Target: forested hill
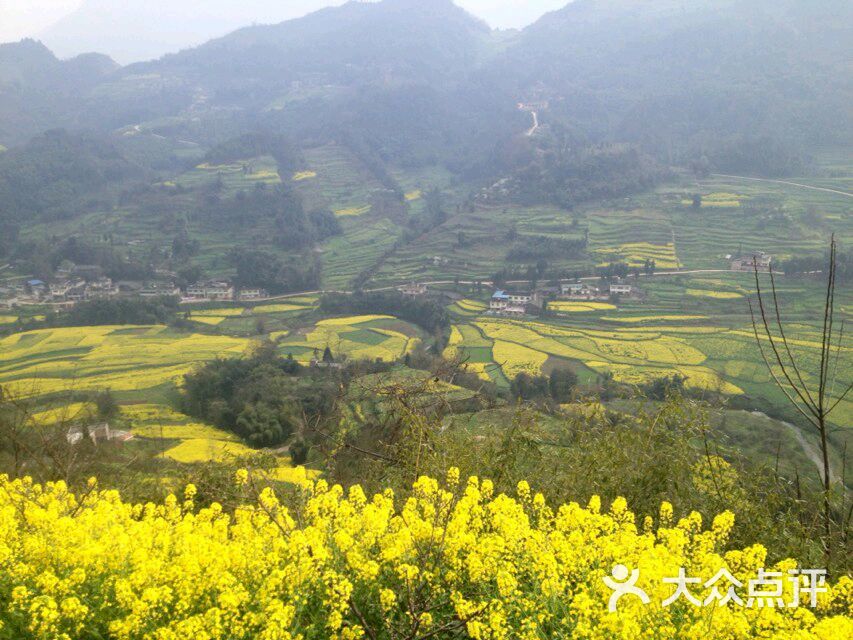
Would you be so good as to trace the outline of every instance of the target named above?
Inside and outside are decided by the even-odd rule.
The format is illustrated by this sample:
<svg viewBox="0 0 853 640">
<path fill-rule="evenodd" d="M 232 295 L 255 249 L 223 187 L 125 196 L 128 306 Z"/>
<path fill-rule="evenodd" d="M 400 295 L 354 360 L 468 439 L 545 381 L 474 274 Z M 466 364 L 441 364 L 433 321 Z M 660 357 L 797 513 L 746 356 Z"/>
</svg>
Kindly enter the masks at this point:
<svg viewBox="0 0 853 640">
<path fill-rule="evenodd" d="M 230 138 L 263 129 L 317 144 L 348 135 L 389 163 L 448 164 L 452 170 L 484 178 L 506 172 L 516 153 L 506 146 L 529 126 L 529 116 L 515 109 L 518 102 L 548 103 L 540 115 L 543 131 L 557 136 L 559 146 L 575 149 L 602 144 L 633 144 L 665 165 L 702 162 L 720 170 L 767 175 L 799 173 L 812 146 L 853 140 L 853 126 L 847 109 L 853 98 L 850 73 L 853 7 L 843 0 L 694 0 L 577 0 L 520 32 L 496 32 L 448 0 L 385 0 L 371 3 L 353 2 L 275 25 L 247 27 L 192 49 L 116 70 L 113 62 L 91 56 L 61 63 L 39 44 L 28 42 L 0 47 L 0 145 L 22 144 L 34 134 L 58 126 L 112 131 L 148 123 L 159 134 L 212 146 Z"/>
<path fill-rule="evenodd" d="M 524 32 L 516 45 L 493 62 L 491 71 L 496 82 L 515 83 L 513 90 L 523 94 L 537 88 L 554 99 L 552 119 L 572 123 L 591 135 L 638 143 L 675 162 L 700 148 L 723 154 L 728 146 L 743 146 L 744 138 L 772 137 L 778 148 L 766 150 L 778 156 L 781 145 L 849 141 L 853 135 L 849 113 L 853 92 L 849 68 L 853 38 L 853 4 L 839 0 L 816 2 L 800 0 L 577 0 L 562 10 L 547 15 Z M 777 157 L 778 164 L 757 167 L 763 173 L 784 173 L 787 168 Z"/>
<path fill-rule="evenodd" d="M 478 60 L 481 47 L 491 34 L 488 26 L 456 6 L 451 0 L 386 0 L 379 3 L 350 2 L 341 7 L 324 9 L 302 18 L 275 25 L 247 27 L 194 49 L 167 56 L 157 62 L 132 66 L 128 72 L 152 71 L 180 73 L 215 87 L 229 87 L 239 83 L 250 84 L 257 90 L 269 89 L 271 84 L 281 86 L 313 74 L 321 74 L 324 82 L 344 85 L 368 82 L 412 81 L 442 84 L 455 75 L 469 70 Z"/>
</svg>

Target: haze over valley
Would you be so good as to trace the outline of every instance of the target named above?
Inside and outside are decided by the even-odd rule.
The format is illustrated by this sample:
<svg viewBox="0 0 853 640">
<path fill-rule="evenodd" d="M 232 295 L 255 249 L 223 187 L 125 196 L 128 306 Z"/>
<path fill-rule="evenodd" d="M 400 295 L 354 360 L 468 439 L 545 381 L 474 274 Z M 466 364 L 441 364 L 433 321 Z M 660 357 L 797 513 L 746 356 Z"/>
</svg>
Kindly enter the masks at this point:
<svg viewBox="0 0 853 640">
<path fill-rule="evenodd" d="M 52 27 L 18 13 L 22 38 L 0 45 L 0 475 L 0 511 L 15 515 L 0 544 L 26 560 L 0 565 L 0 637 L 114 637 L 491 638 L 730 637 L 842 638 L 850 633 L 852 347 L 848 325 L 853 313 L 853 4 L 845 0 L 590 0 L 524 3 L 435 0 L 259 2 L 55 2 Z M 663 604 L 680 566 L 701 576 L 690 588 L 708 604 L 723 568 L 751 590 L 760 569 L 826 568 L 827 589 L 812 612 L 803 573 L 785 583 L 786 606 Z M 640 585 L 652 599 L 625 598 L 613 613 L 608 582 Z M 61 611 L 36 629 L 35 612 Z"/>
</svg>

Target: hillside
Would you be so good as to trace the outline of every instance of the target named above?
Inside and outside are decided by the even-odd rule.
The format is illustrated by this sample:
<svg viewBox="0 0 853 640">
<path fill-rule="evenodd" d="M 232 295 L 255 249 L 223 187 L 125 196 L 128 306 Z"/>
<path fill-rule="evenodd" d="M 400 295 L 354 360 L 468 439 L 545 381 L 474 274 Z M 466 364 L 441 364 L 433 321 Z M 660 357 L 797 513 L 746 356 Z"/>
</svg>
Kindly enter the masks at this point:
<svg viewBox="0 0 853 640">
<path fill-rule="evenodd" d="M 378 3 L 349 2 L 341 7 L 321 10 L 305 17 L 276 25 L 247 27 L 191 50 L 164 57 L 161 61 L 133 69 L 175 72 L 212 87 L 231 86 L 236 81 L 264 90 L 269 82 L 287 86 L 290 82 L 320 73 L 326 82 L 337 84 L 404 81 L 418 79 L 424 82 L 444 82 L 456 72 L 470 67 L 476 60 L 481 39 L 487 38 L 490 31 L 486 25 L 455 6 L 452 0 L 386 0 Z"/>
<path fill-rule="evenodd" d="M 149 123 L 163 134 L 209 144 L 262 127 L 312 141 L 347 131 L 359 135 L 386 160 L 422 164 L 440 161 L 472 175 L 490 178 L 503 169 L 515 136 L 527 121 L 514 107 L 518 101 L 547 102 L 541 114 L 542 135 L 560 134 L 563 144 L 632 143 L 665 164 L 707 163 L 720 170 L 779 175 L 799 173 L 808 168 L 808 154 L 817 146 L 851 140 L 852 133 L 846 111 L 853 92 L 848 75 L 851 7 L 845 2 L 706 0 L 696 3 L 604 0 L 580 0 L 547 15 L 520 33 L 495 32 L 448 0 L 386 0 L 369 3 L 352 2 L 277 24 L 246 27 L 196 47 L 119 70 L 93 59 L 63 62 L 63 79 L 55 79 L 58 62 L 34 43 L 13 45 L 33 63 L 11 65 L 13 76 L 35 64 L 38 92 L 17 89 L 4 97 L 4 121 L 26 123 L 0 132 L 0 142 L 9 146 L 42 129 L 68 125 L 112 129 Z"/>
<path fill-rule="evenodd" d="M 845 70 L 850 63 L 851 5 L 844 2 L 709 0 L 688 3 L 660 1 L 580 0 L 548 15 L 524 31 L 519 42 L 495 63 L 492 71 L 497 81 L 511 82 L 518 93 L 540 93 L 553 103 L 546 121 L 559 122 L 602 139 L 638 142 L 670 162 L 682 162 L 694 153 L 719 154 L 720 168 L 728 161 L 726 148 L 764 135 L 798 147 L 850 139 L 853 132 L 845 110 L 853 95 L 853 86 Z M 770 173 L 787 170 L 767 159 L 766 166 L 754 168 Z"/>
<path fill-rule="evenodd" d="M 71 217 L 94 206 L 99 190 L 115 190 L 132 177 L 141 178 L 144 174 L 141 168 L 128 162 L 109 139 L 98 135 L 70 134 L 64 130 L 54 130 L 34 138 L 25 146 L 13 149 L 0 155 L 0 222 L 30 224 L 46 220 Z M 91 199 L 84 202 L 84 196 Z"/>
</svg>

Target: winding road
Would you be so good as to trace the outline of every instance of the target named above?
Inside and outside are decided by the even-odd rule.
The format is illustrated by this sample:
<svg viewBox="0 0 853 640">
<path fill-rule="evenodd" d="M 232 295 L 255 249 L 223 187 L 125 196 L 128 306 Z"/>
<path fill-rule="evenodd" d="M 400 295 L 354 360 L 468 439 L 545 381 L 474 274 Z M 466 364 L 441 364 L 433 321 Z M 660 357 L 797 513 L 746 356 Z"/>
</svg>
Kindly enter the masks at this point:
<svg viewBox="0 0 853 640">
<path fill-rule="evenodd" d="M 533 126 L 525 133 L 529 137 L 533 136 L 538 129 L 539 128 L 538 113 L 537 111 L 530 111 L 533 119 Z"/>
</svg>

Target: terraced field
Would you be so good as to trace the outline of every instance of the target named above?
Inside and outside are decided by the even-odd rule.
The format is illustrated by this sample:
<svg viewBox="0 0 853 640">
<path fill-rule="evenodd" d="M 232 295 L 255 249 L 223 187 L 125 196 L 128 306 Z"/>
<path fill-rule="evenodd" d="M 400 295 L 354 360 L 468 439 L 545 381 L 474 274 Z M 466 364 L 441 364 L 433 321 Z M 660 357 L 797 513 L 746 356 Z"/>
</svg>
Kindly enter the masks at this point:
<svg viewBox="0 0 853 640">
<path fill-rule="evenodd" d="M 163 326 L 115 327 L 106 326 L 48 329 L 16 334 L 0 339 L 0 384 L 16 395 L 43 395 L 74 390 L 92 391 L 110 388 L 128 399 L 138 392 L 149 392 L 157 387 L 172 386 L 198 363 L 218 357 L 238 356 L 248 348 L 249 341 L 235 337 L 176 333 Z"/>
<path fill-rule="evenodd" d="M 180 185 L 189 188 L 201 188 L 218 180 L 222 180 L 222 194 L 231 197 L 241 190 L 250 190 L 258 184 L 275 185 L 281 183 L 276 160 L 270 156 L 260 156 L 218 165 L 203 163 L 173 180 L 165 182 L 164 186 Z"/>
<path fill-rule="evenodd" d="M 428 280 L 460 278 L 467 279 L 484 279 L 507 266 L 506 255 L 515 242 L 523 245 L 526 237 L 546 237 L 574 240 L 582 239 L 587 229 L 580 221 L 576 224 L 571 213 L 555 207 L 530 207 L 509 206 L 484 209 L 448 208 L 449 220 L 398 250 L 389 258 L 370 282 L 378 286 L 414 280 Z M 570 269 L 583 267 L 586 263 L 569 258 L 554 257 L 553 266 Z M 513 241 L 507 237 L 513 229 L 518 238 Z"/>
<path fill-rule="evenodd" d="M 279 339 L 278 346 L 279 353 L 290 356 L 299 361 L 305 363 L 321 356 L 326 347 L 330 348 L 335 358 L 345 357 L 351 359 L 393 361 L 401 357 L 414 348 L 421 341 L 421 331 L 414 326 L 390 316 L 375 315 L 325 319 L 315 324 L 301 328 Z"/>
<path fill-rule="evenodd" d="M 357 218 L 346 217 L 341 219 L 345 234 L 330 239 L 319 248 L 323 267 L 323 288 L 328 289 L 346 289 L 361 272 L 376 265 L 386 251 L 392 247 L 401 234 L 400 228 L 388 219 L 368 221 Z"/>
<path fill-rule="evenodd" d="M 328 208 L 343 215 L 357 211 L 361 214 L 368 212 L 374 192 L 381 190 L 382 186 L 362 163 L 345 147 L 333 143 L 325 146 L 310 149 L 305 152 L 307 167 L 293 176 L 293 182 L 303 194 L 309 208 Z"/>
<path fill-rule="evenodd" d="M 673 241 L 673 231 L 671 221 L 666 213 L 658 208 L 648 208 L 622 209 L 616 211 L 596 209 L 588 212 L 589 230 L 589 248 L 598 264 L 617 261 L 627 261 L 630 266 L 642 266 L 646 258 L 654 258 L 658 263 L 658 268 L 669 269 L 678 267 L 679 263 Z"/>
<path fill-rule="evenodd" d="M 120 404 L 120 415 L 113 425 L 129 430 L 138 439 L 155 442 L 161 458 L 180 463 L 196 463 L 250 454 L 254 451 L 232 433 L 198 422 L 172 409 L 166 402 L 186 374 L 199 364 L 220 357 L 239 357 L 252 345 L 250 341 L 236 337 L 178 333 L 161 326 L 107 327 L 49 329 L 11 335 L 0 340 L 0 388 L 16 397 L 29 397 L 42 407 L 32 415 L 33 423 L 46 426 L 74 424 L 85 416 L 95 416 L 94 403 L 68 400 L 71 395 L 111 390 Z M 280 457 L 272 478 L 287 481 L 304 472 L 292 468 L 288 457 Z"/>
<path fill-rule="evenodd" d="M 547 260 L 551 268 L 567 271 L 589 272 L 610 262 L 624 261 L 632 268 L 642 268 L 647 259 L 653 259 L 658 270 L 728 269 L 728 255 L 762 250 L 782 261 L 792 256 L 823 255 L 829 235 L 834 231 L 843 244 L 853 242 L 853 198 L 784 184 L 715 177 L 698 181 L 686 177 L 676 178 L 654 191 L 615 201 L 587 205 L 570 212 L 556 207 L 523 207 L 509 204 L 505 207 L 471 208 L 468 204 L 448 209 L 448 221 L 390 255 L 371 283 L 380 286 L 411 280 L 484 279 L 510 264 L 506 258 L 515 241 L 509 239 L 512 229 L 521 244 L 525 237 L 588 238 L 587 254 L 579 257 L 555 256 Z M 843 157 L 821 159 L 820 177 L 790 178 L 795 182 L 850 191 L 853 174 Z M 693 194 L 702 195 L 702 207 L 693 208 Z"/>
<path fill-rule="evenodd" d="M 188 171 L 165 179 L 152 185 L 152 192 L 140 201 L 104 210 L 97 208 L 85 214 L 65 220 L 29 225 L 24 228 L 22 237 L 28 239 L 75 236 L 95 246 L 105 243 L 105 238 L 109 238 L 109 247 L 121 247 L 129 255 L 140 259 L 152 250 L 167 251 L 178 232 L 185 228 L 191 238 L 199 241 L 199 251 L 191 260 L 212 276 L 233 276 L 233 268 L 226 256 L 236 246 L 249 246 L 271 252 L 286 259 L 293 255 L 273 245 L 274 219 L 262 220 L 254 227 L 237 225 L 224 229 L 214 229 L 203 216 L 186 216 L 184 212 L 196 210 L 199 193 L 190 189 L 207 187 L 221 176 L 224 196 L 232 196 L 241 189 L 249 191 L 259 184 L 273 185 L 280 182 L 276 163 L 269 155 L 219 166 L 199 165 Z M 167 206 L 171 215 L 160 215 L 158 211 Z M 158 209 L 154 214 L 149 208 L 153 202 Z M 179 185 L 188 190 L 182 192 L 175 189 Z"/>
<path fill-rule="evenodd" d="M 676 375 L 685 377 L 688 388 L 738 395 L 745 393 L 781 405 L 785 398 L 774 387 L 756 344 L 744 296 L 749 290 L 750 274 L 725 274 L 647 278 L 639 281 L 646 297 L 641 301 L 624 301 L 617 304 L 555 301 L 549 304 L 557 314 L 542 318 L 501 318 L 464 309 L 459 314 L 454 303 L 449 309 L 456 319 L 446 355 L 466 359 L 471 369 L 500 384 L 497 368 L 509 379 L 521 372 L 540 373 L 560 364 L 574 368 L 583 381 L 605 374 L 612 375 L 615 380 L 630 384 L 643 384 L 661 377 Z M 778 295 L 787 321 L 789 339 L 804 370 L 818 369 L 819 329 L 812 311 L 822 292 L 807 282 L 781 280 Z M 847 341 L 840 359 L 839 380 L 849 376 L 853 363 L 849 355 L 853 350 Z M 846 400 L 840 405 L 836 417 L 837 424 L 848 424 L 853 416 L 853 402 Z M 844 314 L 849 316 L 853 291 L 842 292 Z M 687 292 L 702 292 L 698 297 Z"/>
<path fill-rule="evenodd" d="M 746 251 L 762 250 L 781 260 L 794 256 L 823 255 L 830 233 L 835 232 L 843 243 L 853 239 L 853 198 L 781 184 L 744 181 L 728 178 L 712 178 L 701 182 L 699 192 L 705 195 L 702 208 L 698 211 L 680 203 L 687 191 L 659 190 L 660 197 L 668 203 L 679 258 L 688 268 L 725 268 L 726 255 Z M 724 196 L 730 200 L 706 201 L 707 194 Z"/>
<path fill-rule="evenodd" d="M 232 304 L 212 306 L 208 303 L 201 309 L 187 304 L 182 311 L 187 320 L 198 324 L 208 332 L 214 332 L 220 334 L 242 336 L 257 335 L 260 322 L 264 331 L 271 333 L 279 332 L 290 328 L 294 320 L 315 310 L 317 302 L 317 296 L 284 297 L 281 302 L 263 302 L 255 305 L 247 306 Z"/>
</svg>

